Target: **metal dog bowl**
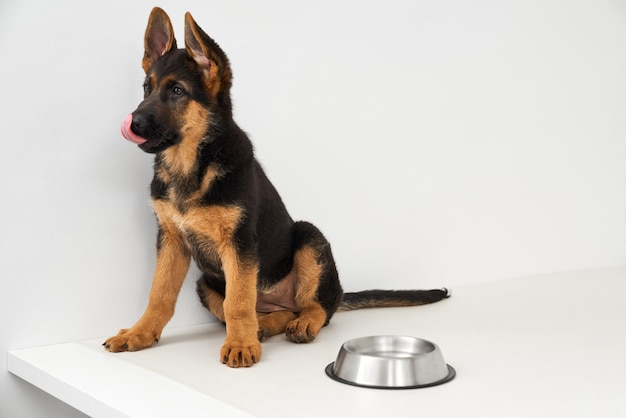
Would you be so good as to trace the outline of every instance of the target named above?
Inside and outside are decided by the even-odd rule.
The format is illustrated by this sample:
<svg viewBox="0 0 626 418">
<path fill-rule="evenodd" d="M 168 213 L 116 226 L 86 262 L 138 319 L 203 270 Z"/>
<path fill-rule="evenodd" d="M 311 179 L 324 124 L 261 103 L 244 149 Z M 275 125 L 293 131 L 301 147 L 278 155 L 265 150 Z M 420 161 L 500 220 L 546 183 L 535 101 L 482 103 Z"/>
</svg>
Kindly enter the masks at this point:
<svg viewBox="0 0 626 418">
<path fill-rule="evenodd" d="M 446 364 L 440 349 L 436 344 L 422 339 L 405 336 L 371 336 L 349 340 L 343 344 L 334 363 L 329 364 L 326 368 L 326 372 L 329 377 L 342 383 L 369 388 L 402 389 L 429 387 L 445 383 L 453 379 L 456 374 L 455 369 Z"/>
</svg>

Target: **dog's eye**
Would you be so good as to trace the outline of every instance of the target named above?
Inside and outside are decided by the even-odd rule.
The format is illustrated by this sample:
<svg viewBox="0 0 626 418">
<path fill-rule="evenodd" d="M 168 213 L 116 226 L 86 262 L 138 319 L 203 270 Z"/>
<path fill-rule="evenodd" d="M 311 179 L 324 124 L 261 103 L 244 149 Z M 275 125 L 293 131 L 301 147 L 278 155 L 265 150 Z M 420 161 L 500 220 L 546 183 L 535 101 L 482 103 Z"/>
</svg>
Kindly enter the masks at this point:
<svg viewBox="0 0 626 418">
<path fill-rule="evenodd" d="M 182 96 L 185 92 L 182 87 L 178 86 L 174 86 L 171 91 L 173 96 Z"/>
<path fill-rule="evenodd" d="M 146 83 L 146 84 L 143 85 L 144 95 L 144 96 L 148 96 L 150 93 L 151 92 L 150 85 Z"/>
</svg>

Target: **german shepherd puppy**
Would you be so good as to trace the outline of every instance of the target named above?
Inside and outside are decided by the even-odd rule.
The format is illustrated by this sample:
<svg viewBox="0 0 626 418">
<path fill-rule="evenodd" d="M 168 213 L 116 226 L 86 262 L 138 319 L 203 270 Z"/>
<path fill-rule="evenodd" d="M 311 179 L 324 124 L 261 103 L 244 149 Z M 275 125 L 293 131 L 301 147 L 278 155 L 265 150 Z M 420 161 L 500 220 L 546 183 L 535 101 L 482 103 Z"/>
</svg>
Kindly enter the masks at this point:
<svg viewBox="0 0 626 418">
<path fill-rule="evenodd" d="M 144 99 L 122 124 L 122 135 L 144 151 L 155 155 L 151 197 L 158 224 L 157 261 L 147 309 L 135 325 L 106 340 L 103 345 L 111 352 L 134 351 L 149 347 L 159 340 L 162 330 L 172 316 L 177 298 L 192 258 L 203 273 L 197 284 L 197 291 L 203 304 L 226 325 L 226 338 L 220 352 L 221 361 L 231 367 L 250 367 L 261 358 L 261 340 L 283 332 L 293 343 L 311 342 L 337 311 L 382 306 L 409 306 L 435 302 L 448 297 L 447 289 L 429 290 L 389 291 L 374 290 L 343 294 L 329 243 L 313 224 L 293 221 L 279 195 L 255 158 L 250 140 L 233 120 L 230 92 L 232 76 L 228 58 L 215 41 L 200 28 L 188 12 L 185 17 L 185 49 L 178 49 L 169 17 L 161 8 L 153 8 L 145 34 L 145 53 L 141 64 L 145 72 Z"/>
</svg>

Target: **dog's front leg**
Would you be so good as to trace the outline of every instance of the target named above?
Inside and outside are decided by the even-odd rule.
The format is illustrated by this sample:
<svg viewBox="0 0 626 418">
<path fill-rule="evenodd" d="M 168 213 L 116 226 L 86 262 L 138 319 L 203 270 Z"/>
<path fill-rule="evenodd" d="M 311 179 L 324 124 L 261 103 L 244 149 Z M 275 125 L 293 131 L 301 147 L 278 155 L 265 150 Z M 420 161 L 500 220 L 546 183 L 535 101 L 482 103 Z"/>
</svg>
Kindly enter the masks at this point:
<svg viewBox="0 0 626 418">
<path fill-rule="evenodd" d="M 226 280 L 226 296 L 223 304 L 227 335 L 220 352 L 221 362 L 231 367 L 249 367 L 260 360 L 261 354 L 261 345 L 257 337 L 258 325 L 256 313 L 257 281 L 258 267 L 255 262 L 248 262 L 240 259 L 234 246 L 229 244 L 222 252 L 222 264 Z"/>
<path fill-rule="evenodd" d="M 106 340 L 103 345 L 111 352 L 134 351 L 149 347 L 159 340 L 162 330 L 173 315 L 176 301 L 190 264 L 190 255 L 183 243 L 178 231 L 173 228 L 169 228 L 161 222 L 160 226 L 156 268 L 150 293 L 148 305 L 143 315 L 131 329 L 122 329 L 117 335 Z"/>
</svg>

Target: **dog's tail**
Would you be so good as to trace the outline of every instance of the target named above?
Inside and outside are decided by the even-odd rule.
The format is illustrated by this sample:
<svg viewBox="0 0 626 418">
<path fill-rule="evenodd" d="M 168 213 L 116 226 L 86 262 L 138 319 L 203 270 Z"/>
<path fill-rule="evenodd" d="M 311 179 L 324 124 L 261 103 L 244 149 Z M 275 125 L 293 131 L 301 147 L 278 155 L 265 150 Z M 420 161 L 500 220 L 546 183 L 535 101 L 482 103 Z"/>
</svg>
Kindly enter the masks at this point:
<svg viewBox="0 0 626 418">
<path fill-rule="evenodd" d="M 445 287 L 441 289 L 425 290 L 368 290 L 357 292 L 352 292 L 344 293 L 343 300 L 338 307 L 337 312 L 347 311 L 366 308 L 385 307 L 415 306 L 437 302 L 443 299 L 449 298 L 451 294 Z"/>
</svg>

